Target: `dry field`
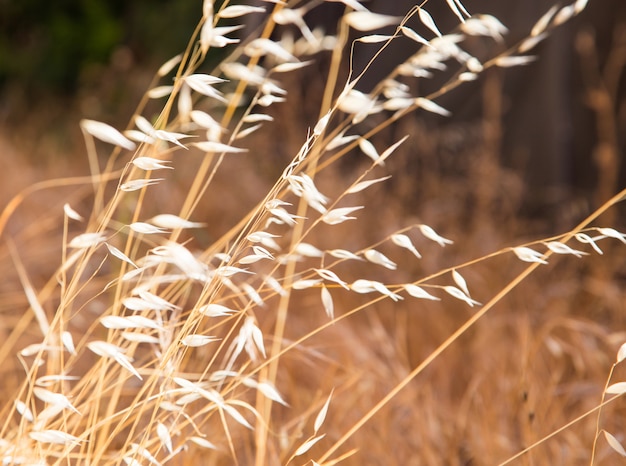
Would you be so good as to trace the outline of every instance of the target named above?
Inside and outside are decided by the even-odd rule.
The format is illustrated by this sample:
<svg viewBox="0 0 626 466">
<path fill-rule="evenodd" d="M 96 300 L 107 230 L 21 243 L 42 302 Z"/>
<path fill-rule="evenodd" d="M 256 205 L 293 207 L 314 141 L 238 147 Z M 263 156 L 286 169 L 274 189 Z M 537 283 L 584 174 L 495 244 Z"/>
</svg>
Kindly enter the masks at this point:
<svg viewBox="0 0 626 466">
<path fill-rule="evenodd" d="M 18 127 L 5 124 L 0 135 L 0 374 L 0 453 L 4 464 L 54 465 L 317 465 L 495 465 L 604 465 L 626 463 L 625 387 L 626 317 L 624 289 L 626 242 L 620 208 L 618 145 L 599 129 L 597 188 L 591 195 L 566 198 L 539 208 L 523 175 L 504 160 L 503 78 L 541 58 L 540 49 L 567 23 L 585 14 L 585 0 L 548 10 L 520 38 L 508 39 L 506 28 L 492 15 L 470 15 L 458 0 L 446 2 L 457 25 L 441 32 L 429 1 L 399 17 L 371 12 L 357 0 L 327 1 L 341 11 L 332 35 L 308 25 L 309 14 L 324 2 L 262 2 L 215 7 L 206 0 L 187 49 L 159 68 L 148 85 L 143 69 L 122 80 L 135 108 L 107 123 L 91 119 L 103 115 L 115 72 L 103 73 L 103 88 L 68 104 L 47 100 Z M 455 119 L 455 105 L 463 107 L 465 87 L 479 94 L 480 112 L 471 119 Z M 394 43 L 411 53 L 381 77 L 376 65 Z M 361 46 L 377 52 L 362 70 L 353 68 Z M 611 112 L 597 104 L 598 121 L 610 126 Z M 54 131 L 62 113 L 73 129 Z M 578 44 L 582 54 L 590 51 L 584 37 Z M 595 97 L 611 100 L 611 87 Z"/>
</svg>

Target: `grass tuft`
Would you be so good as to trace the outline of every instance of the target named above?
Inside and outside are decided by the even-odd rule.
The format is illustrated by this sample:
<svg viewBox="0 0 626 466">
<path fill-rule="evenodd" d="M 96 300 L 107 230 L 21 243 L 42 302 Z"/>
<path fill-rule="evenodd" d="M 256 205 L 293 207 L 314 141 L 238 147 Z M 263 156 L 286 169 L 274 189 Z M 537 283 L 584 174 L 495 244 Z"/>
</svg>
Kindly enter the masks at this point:
<svg viewBox="0 0 626 466">
<path fill-rule="evenodd" d="M 14 197 L 0 215 L 4 259 L 13 265 L 19 281 L 2 298 L 3 321 L 0 366 L 4 375 L 0 449 L 4 464 L 256 464 L 507 464 L 521 458 L 529 464 L 607 464 L 623 453 L 624 424 L 617 415 L 603 416 L 626 391 L 618 381 L 624 350 L 610 363 L 624 338 L 614 311 L 623 308 L 622 293 L 606 274 L 623 250 L 626 234 L 597 220 L 624 199 L 625 189 L 569 230 L 546 238 L 512 241 L 504 227 L 473 224 L 472 231 L 450 221 L 464 206 L 437 201 L 422 207 L 396 195 L 414 190 L 407 167 L 420 157 L 416 114 L 444 120 L 455 113 L 439 100 L 467 82 L 479 80 L 491 69 L 524 66 L 540 58 L 531 53 L 556 28 L 584 10 L 585 0 L 550 9 L 519 42 L 505 47 L 507 28 L 491 15 L 470 15 L 459 0 L 447 2 L 459 25 L 444 32 L 424 1 L 399 18 L 372 12 L 357 0 L 334 1 L 344 8 L 331 35 L 307 22 L 322 2 L 261 2 L 251 5 L 204 0 L 201 18 L 185 50 L 159 68 L 125 131 L 95 120 L 80 121 L 91 175 L 36 183 Z M 32 230 L 10 226 L 29 198 L 50 192 L 71 192 Z M 377 76 L 377 64 L 395 42 L 412 52 L 386 76 Z M 493 56 L 477 58 L 463 48 L 468 37 L 498 45 Z M 377 47 L 363 71 L 354 71 L 361 47 Z M 477 194 L 483 207 L 493 204 L 493 190 L 484 185 Z M 361 84 L 375 76 L 376 84 L 368 93 Z M 433 92 L 421 93 L 431 80 L 439 83 Z M 486 181 L 502 183 L 491 171 Z M 162 103 L 158 113 L 146 110 Z"/>
</svg>

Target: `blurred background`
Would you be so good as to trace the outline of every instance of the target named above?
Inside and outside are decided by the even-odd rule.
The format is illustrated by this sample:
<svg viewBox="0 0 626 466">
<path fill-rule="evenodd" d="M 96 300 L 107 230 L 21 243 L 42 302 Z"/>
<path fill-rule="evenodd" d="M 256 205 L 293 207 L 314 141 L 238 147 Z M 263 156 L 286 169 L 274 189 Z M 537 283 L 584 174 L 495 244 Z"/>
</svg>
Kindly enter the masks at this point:
<svg viewBox="0 0 626 466">
<path fill-rule="evenodd" d="M 540 58 L 528 66 L 504 71 L 495 69 L 480 80 L 442 99 L 442 104 L 453 111 L 454 117 L 445 121 L 420 117 L 418 122 L 431 135 L 440 134 L 436 141 L 424 142 L 422 170 L 437 176 L 461 175 L 466 183 L 471 176 L 467 164 L 480 165 L 474 153 L 470 162 L 463 152 L 482 138 L 491 161 L 515 175 L 525 188 L 511 181 L 491 195 L 523 196 L 517 213 L 551 222 L 551 227 L 564 227 L 606 199 L 624 183 L 625 169 L 621 159 L 626 131 L 626 73 L 626 3 L 620 0 L 593 0 L 581 15 L 557 31 L 534 51 Z M 0 10 L 0 144 L 14 156 L 3 155 L 2 163 L 18 158 L 39 166 L 64 164 L 66 170 L 83 163 L 77 121 L 84 116 L 124 126 L 158 66 L 184 49 L 201 13 L 201 1 L 140 0 L 131 2 L 116 0 L 64 0 L 52 3 L 1 0 Z M 511 30 L 502 44 L 468 43 L 463 45 L 478 56 L 500 51 L 524 37 L 535 22 L 552 4 L 547 1 L 502 2 L 490 0 L 466 1 L 469 12 L 495 15 Z M 444 1 L 430 1 L 428 8 L 442 31 L 452 30 L 456 21 Z M 371 10 L 401 16 L 412 6 L 412 2 L 373 0 L 367 3 Z M 380 78 L 405 53 L 400 48 L 378 60 L 375 73 L 368 74 L 364 87 Z M 312 14 L 309 20 L 331 30 L 341 10 L 340 5 L 333 4 Z M 368 58 L 367 47 L 357 47 L 356 68 Z M 474 179 L 474 183 L 490 184 L 488 179 Z"/>
</svg>

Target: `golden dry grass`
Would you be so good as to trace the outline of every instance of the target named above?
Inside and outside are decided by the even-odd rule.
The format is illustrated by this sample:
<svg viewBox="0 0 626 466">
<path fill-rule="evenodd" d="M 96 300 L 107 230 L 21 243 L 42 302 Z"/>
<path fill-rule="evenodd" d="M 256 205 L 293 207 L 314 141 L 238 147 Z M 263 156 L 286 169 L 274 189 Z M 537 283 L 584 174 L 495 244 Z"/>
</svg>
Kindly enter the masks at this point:
<svg viewBox="0 0 626 466">
<path fill-rule="evenodd" d="M 524 190 L 517 176 L 484 157 L 484 164 L 450 176 L 436 170 L 420 176 L 418 188 L 409 174 L 416 161 L 429 168 L 438 138 L 408 114 L 419 108 L 446 113 L 429 101 L 403 96 L 398 113 L 370 111 L 371 96 L 353 95 L 358 110 L 338 109 L 335 98 L 346 88 L 348 49 L 339 47 L 323 52 L 331 69 L 301 92 L 299 81 L 308 77 L 308 67 L 271 83 L 287 88 L 287 102 L 253 110 L 273 115 L 274 121 L 238 141 L 242 119 L 253 107 L 234 108 L 238 100 L 283 95 L 275 88 L 242 84 L 240 78 L 216 87 L 225 93 L 224 106 L 194 92 L 193 109 L 208 112 L 227 130 L 221 134 L 180 102 L 185 85 L 213 93 L 192 80 L 206 53 L 206 36 L 199 35 L 183 58 L 163 112 L 151 122 L 157 130 L 137 124 L 153 141 L 103 157 L 106 146 L 93 138 L 130 141 L 112 130 L 83 123 L 91 174 L 43 172 L 28 164 L 4 175 L 1 258 L 5 278 L 0 286 L 2 399 L 0 447 L 5 464 L 348 464 L 422 464 L 477 465 L 502 464 L 616 464 L 620 457 L 597 432 L 603 428 L 621 440 L 626 430 L 620 397 L 597 413 L 606 384 L 622 380 L 624 368 L 613 365 L 623 340 L 623 235 L 595 218 L 620 202 L 619 194 L 568 232 L 550 232 L 554 238 L 529 239 L 531 227 L 516 215 Z M 169 161 L 169 169 L 146 171 L 130 163 L 140 157 Z M 488 152 L 491 135 L 481 128 L 467 156 Z M 323 223 L 333 208 L 365 206 L 346 215 L 356 219 Z M 409 134 L 381 167 L 364 138 L 381 153 Z M 363 137 L 329 151 L 329 146 L 340 130 Z M 388 176 L 392 178 L 351 194 L 345 192 L 358 181 Z M 514 46 L 484 65 L 506 65 L 519 51 Z M 137 190 L 123 189 L 131 180 L 164 180 Z M 418 285 L 441 300 L 416 299 L 410 285 Z M 422 257 L 400 247 L 398 233 L 408 236 Z M 266 222 L 270 219 L 286 219 L 287 213 L 297 214 L 292 226 Z M 253 237 L 261 231 L 275 233 L 277 245 Z M 154 217 L 166 213 L 180 216 L 169 226 Z M 498 184 L 515 187 L 505 199 L 498 195 Z M 588 254 L 580 257 L 556 243 L 561 241 Z M 542 252 L 532 261 L 519 246 Z M 266 69 L 281 65 L 267 56 L 261 61 Z M 602 255 L 583 239 L 595 236 Z M 86 219 L 74 221 L 65 202 Z M 275 24 L 268 20 L 262 35 L 269 38 Z M 194 132 L 196 139 L 185 139 L 173 133 Z M 230 153 L 232 147 L 247 147 L 248 153 Z M 260 59 L 249 50 L 250 68 Z M 326 126 L 317 122 L 333 109 Z M 456 77 L 441 93 L 461 83 Z M 291 203 L 283 212 L 277 198 Z M 215 18 L 205 9 L 205 25 Z M 243 60 L 237 50 L 228 60 Z M 86 232 L 81 245 L 71 241 Z M 381 261 L 375 249 L 394 262 Z M 37 184 L 45 175 L 57 180 Z M 128 275 L 139 265 L 142 275 Z M 165 231 L 148 233 L 156 224 Z M 270 45 L 257 41 L 257 51 Z"/>
</svg>

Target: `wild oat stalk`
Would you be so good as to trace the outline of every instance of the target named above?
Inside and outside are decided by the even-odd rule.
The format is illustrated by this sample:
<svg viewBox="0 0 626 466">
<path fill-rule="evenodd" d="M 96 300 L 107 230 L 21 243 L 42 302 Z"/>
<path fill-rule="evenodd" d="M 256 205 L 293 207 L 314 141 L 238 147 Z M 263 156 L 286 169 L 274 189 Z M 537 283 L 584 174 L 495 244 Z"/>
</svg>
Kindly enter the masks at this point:
<svg viewBox="0 0 626 466">
<path fill-rule="evenodd" d="M 5 404 L 0 447 L 4 464 L 251 464 L 334 464 L 358 452 L 344 445 L 397 394 L 518 284 L 555 254 L 581 256 L 601 251 L 597 242 L 610 237 L 626 243 L 624 233 L 590 225 L 597 213 L 571 232 L 551 238 L 510 248 L 424 276 L 404 280 L 395 257 L 402 251 L 417 262 L 433 242 L 442 247 L 453 243 L 422 222 L 408 225 L 392 233 L 382 232 L 377 243 L 359 247 L 359 226 L 350 231 L 350 222 L 368 208 L 358 202 L 363 193 L 390 178 L 384 163 L 411 138 L 405 135 L 387 147 L 376 147 L 374 135 L 417 110 L 449 116 L 435 100 L 490 68 L 524 65 L 536 58 L 527 54 L 554 29 L 584 9 L 585 0 L 548 11 L 521 42 L 483 63 L 460 47 L 465 36 L 483 36 L 499 42 L 508 30 L 492 15 L 470 15 L 459 0 L 447 1 L 460 23 L 453 33 L 442 35 L 425 2 L 399 18 L 373 13 L 356 0 L 341 0 L 345 8 L 334 37 L 307 25 L 304 15 L 324 2 L 266 2 L 258 6 L 225 3 L 215 12 L 212 0 L 204 0 L 203 15 L 186 51 L 162 66 L 126 132 L 90 119 L 81 122 L 88 150 L 94 191 L 92 211 L 79 213 L 65 205 L 62 263 L 44 289 L 36 292 L 20 264 L 19 250 L 12 254 L 41 333 L 38 342 L 21 348 L 17 355 L 26 375 L 12 403 Z M 310 376 L 311 389 L 298 400 L 299 390 L 288 390 L 292 361 L 323 358 L 310 344 L 314 337 L 386 300 L 402 307 L 410 299 L 437 301 L 455 299 L 480 310 L 343 432 L 325 439 L 326 413 L 343 410 L 332 400 L 357 382 L 343 378 L 320 381 L 324 374 Z M 332 51 L 330 70 L 322 96 L 307 95 L 308 102 L 319 98 L 319 118 L 302 137 L 301 147 L 269 190 L 258 195 L 255 206 L 226 231 L 212 233 L 212 219 L 196 217 L 202 206 L 222 202 L 215 183 L 231 160 L 244 157 L 272 160 L 247 142 L 272 125 L 271 107 L 289 104 L 289 96 L 280 81 L 283 75 L 313 68 L 317 57 Z M 531 264 L 506 287 L 477 301 L 462 273 L 476 263 L 511 254 Z M 360 81 L 392 41 L 401 41 L 415 52 L 367 94 L 357 89 Z M 332 194 L 323 194 L 320 181 L 346 155 L 357 151 L 371 160 L 365 170 L 344 176 Z M 158 206 L 176 170 L 194 166 L 176 211 L 162 212 Z M 381 46 L 362 74 L 342 80 L 342 71 L 362 42 Z M 413 95 L 410 83 L 435 76 L 439 70 L 452 70 L 448 81 L 430 95 Z M 290 321 L 303 313 L 325 314 L 326 324 L 314 325 L 301 334 L 290 330 Z M 117 146 L 104 168 L 99 167 L 96 139 Z M 148 99 L 168 98 L 157 118 L 141 116 Z M 258 35 L 233 36 L 253 16 L 261 23 Z M 225 58 L 209 73 L 202 63 L 216 50 Z M 20 196 L 0 216 L 1 230 L 24 196 Z M 369 33 L 389 24 L 397 28 L 392 35 Z M 356 304 L 345 296 L 361 294 L 376 296 Z M 86 222 L 83 232 L 69 239 L 76 222 Z M 349 31 L 365 34 L 349 44 Z M 416 19 L 426 33 L 407 26 Z M 45 313 L 55 301 L 55 313 Z M 620 195 L 602 209 L 622 199 Z"/>
</svg>

